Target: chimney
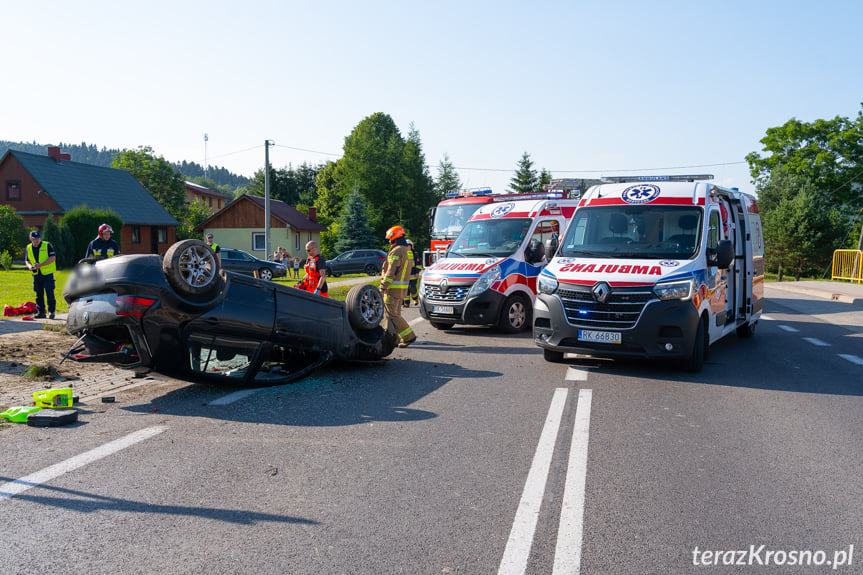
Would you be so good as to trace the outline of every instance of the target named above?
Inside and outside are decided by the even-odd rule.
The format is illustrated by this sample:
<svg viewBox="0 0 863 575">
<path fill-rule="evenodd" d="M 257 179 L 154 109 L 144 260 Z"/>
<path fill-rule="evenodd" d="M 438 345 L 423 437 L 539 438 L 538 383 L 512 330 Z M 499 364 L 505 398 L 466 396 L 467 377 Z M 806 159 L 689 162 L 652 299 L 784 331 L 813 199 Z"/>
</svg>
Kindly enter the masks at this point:
<svg viewBox="0 0 863 575">
<path fill-rule="evenodd" d="M 312 222 L 316 222 L 316 208 L 314 207 L 309 207 L 308 216 L 308 217 Z"/>
<path fill-rule="evenodd" d="M 54 146 L 47 146 L 48 156 L 59 162 L 63 160 L 71 160 L 70 154 L 62 154 L 60 151 L 60 147 Z"/>
</svg>

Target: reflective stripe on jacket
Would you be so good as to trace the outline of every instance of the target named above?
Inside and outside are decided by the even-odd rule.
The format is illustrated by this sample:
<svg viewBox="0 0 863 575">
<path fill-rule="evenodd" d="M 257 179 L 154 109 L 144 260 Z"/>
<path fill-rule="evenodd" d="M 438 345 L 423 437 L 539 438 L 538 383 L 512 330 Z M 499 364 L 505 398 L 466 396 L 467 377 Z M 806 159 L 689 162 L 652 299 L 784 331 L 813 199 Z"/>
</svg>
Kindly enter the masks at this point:
<svg viewBox="0 0 863 575">
<path fill-rule="evenodd" d="M 382 270 L 381 289 L 407 289 L 409 282 L 409 276 L 413 263 L 413 259 L 408 257 L 410 253 L 409 248 L 405 245 L 393 244 L 390 249 Z"/>
</svg>

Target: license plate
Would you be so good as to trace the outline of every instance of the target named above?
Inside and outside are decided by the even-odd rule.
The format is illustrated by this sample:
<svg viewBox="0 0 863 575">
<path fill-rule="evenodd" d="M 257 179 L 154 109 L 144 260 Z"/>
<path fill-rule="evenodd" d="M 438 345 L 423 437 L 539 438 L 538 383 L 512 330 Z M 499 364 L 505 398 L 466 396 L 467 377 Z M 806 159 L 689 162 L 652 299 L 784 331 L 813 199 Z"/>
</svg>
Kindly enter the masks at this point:
<svg viewBox="0 0 863 575">
<path fill-rule="evenodd" d="M 587 330 L 578 330 L 578 340 L 580 341 L 602 343 L 621 344 L 622 342 L 620 332 L 597 331 Z"/>
<path fill-rule="evenodd" d="M 446 314 L 454 314 L 454 306 L 445 306 L 433 305 L 433 310 L 432 308 L 433 313 Z"/>
</svg>

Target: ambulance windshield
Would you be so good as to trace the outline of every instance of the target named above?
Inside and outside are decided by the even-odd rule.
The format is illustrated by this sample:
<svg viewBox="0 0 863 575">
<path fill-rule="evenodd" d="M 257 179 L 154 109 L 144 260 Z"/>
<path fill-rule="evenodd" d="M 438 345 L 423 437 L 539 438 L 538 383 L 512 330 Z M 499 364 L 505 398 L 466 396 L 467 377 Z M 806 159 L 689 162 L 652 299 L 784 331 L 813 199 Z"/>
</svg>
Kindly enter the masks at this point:
<svg viewBox="0 0 863 575">
<path fill-rule="evenodd" d="M 691 259 L 697 253 L 702 226 L 702 209 L 692 206 L 637 205 L 633 206 L 613 205 L 578 209 L 560 247 L 559 256 L 570 257 L 582 256 L 657 259 Z"/>
<path fill-rule="evenodd" d="M 529 230 L 532 220 L 528 218 L 501 218 L 469 221 L 465 226 L 449 250 L 449 254 L 464 257 L 507 257 L 513 254 L 520 246 Z"/>
</svg>

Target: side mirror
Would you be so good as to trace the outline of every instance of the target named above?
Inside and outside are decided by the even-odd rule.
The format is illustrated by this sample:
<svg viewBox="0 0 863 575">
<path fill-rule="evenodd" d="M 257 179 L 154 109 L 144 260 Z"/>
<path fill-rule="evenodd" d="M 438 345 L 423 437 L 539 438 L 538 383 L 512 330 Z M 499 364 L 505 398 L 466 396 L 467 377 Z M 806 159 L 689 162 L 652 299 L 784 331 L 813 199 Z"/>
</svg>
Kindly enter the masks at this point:
<svg viewBox="0 0 863 575">
<path fill-rule="evenodd" d="M 537 239 L 532 239 L 525 249 L 525 261 L 530 264 L 535 264 L 541 261 L 545 253 L 542 243 Z"/>
<path fill-rule="evenodd" d="M 723 269 L 728 269 L 734 259 L 734 250 L 732 242 L 729 240 L 721 240 L 716 249 L 708 249 L 707 252 L 708 264 Z"/>
<path fill-rule="evenodd" d="M 559 246 L 558 240 L 556 235 L 554 235 L 545 242 L 545 254 L 547 255 L 547 259 L 551 259 L 557 251 Z"/>
</svg>

